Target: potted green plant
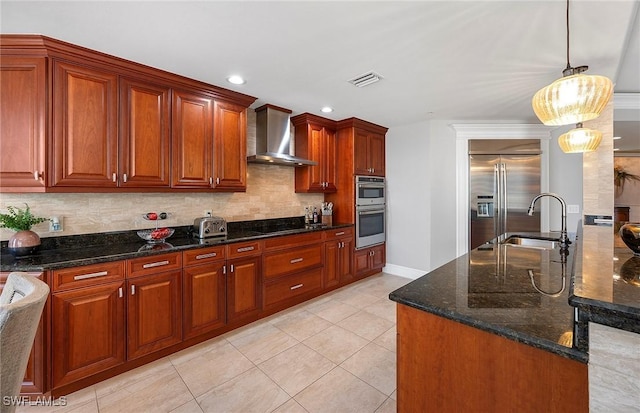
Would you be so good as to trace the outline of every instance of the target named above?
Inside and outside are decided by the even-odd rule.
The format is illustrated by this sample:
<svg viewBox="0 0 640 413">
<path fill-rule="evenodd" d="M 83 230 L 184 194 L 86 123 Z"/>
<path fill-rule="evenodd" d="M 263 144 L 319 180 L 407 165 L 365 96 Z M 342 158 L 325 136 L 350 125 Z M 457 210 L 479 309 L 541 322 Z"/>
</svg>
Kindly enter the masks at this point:
<svg viewBox="0 0 640 413">
<path fill-rule="evenodd" d="M 626 172 L 623 168 L 619 166 L 614 166 L 614 183 L 616 188 L 620 194 L 623 192 L 625 183 L 632 180 L 640 181 L 640 176 Z"/>
<path fill-rule="evenodd" d="M 40 236 L 31 230 L 32 226 L 46 221 L 49 219 L 35 216 L 31 213 L 29 206 L 25 203 L 25 210 L 18 207 L 8 206 L 7 208 L 9 212 L 6 214 L 0 213 L 0 228 L 8 228 L 17 232 L 8 240 L 7 249 L 16 257 L 26 256 L 36 251 L 41 244 Z"/>
</svg>

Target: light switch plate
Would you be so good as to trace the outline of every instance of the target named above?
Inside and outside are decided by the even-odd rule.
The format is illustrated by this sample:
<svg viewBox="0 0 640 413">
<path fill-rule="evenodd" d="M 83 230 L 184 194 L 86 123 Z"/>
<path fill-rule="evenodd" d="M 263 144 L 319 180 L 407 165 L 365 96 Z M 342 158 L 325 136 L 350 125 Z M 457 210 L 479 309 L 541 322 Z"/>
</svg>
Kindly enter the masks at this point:
<svg viewBox="0 0 640 413">
<path fill-rule="evenodd" d="M 579 205 L 568 205 L 567 208 L 567 213 L 577 214 L 580 213 Z"/>
</svg>

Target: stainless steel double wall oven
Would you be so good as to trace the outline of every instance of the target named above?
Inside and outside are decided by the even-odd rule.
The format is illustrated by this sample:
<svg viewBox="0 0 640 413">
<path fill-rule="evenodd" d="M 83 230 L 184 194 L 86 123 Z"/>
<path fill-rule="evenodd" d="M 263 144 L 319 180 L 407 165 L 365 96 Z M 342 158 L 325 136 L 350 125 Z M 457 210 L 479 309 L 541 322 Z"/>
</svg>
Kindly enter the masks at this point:
<svg viewBox="0 0 640 413">
<path fill-rule="evenodd" d="M 377 244 L 384 243 L 386 239 L 386 217 L 385 204 L 386 186 L 384 177 L 366 176 L 355 176 L 355 183 L 356 205 L 356 250 Z"/>
</svg>

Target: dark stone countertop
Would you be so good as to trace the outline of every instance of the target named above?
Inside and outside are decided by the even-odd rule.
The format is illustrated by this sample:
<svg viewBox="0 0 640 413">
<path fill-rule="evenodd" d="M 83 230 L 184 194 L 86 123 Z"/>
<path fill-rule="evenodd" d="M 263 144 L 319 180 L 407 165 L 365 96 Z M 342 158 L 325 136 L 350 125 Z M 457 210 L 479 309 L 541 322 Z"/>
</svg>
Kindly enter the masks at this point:
<svg viewBox="0 0 640 413">
<path fill-rule="evenodd" d="M 148 244 L 136 235 L 137 230 L 43 238 L 41 247 L 36 253 L 27 257 L 17 259 L 8 253 L 6 249 L 7 241 L 0 243 L 1 250 L 0 259 L 0 272 L 19 271 L 36 271 L 49 270 L 114 261 L 217 245 L 311 232 L 350 227 L 353 224 L 339 224 L 331 226 L 305 225 L 303 217 L 292 217 L 251 221 L 231 222 L 227 224 L 228 234 L 226 238 L 220 239 L 211 238 L 202 240 L 193 237 L 190 232 L 191 226 L 176 227 L 173 235 L 162 244 Z"/>
<path fill-rule="evenodd" d="M 579 241 L 576 253 L 576 268 L 569 299 L 569 303 L 578 309 L 578 319 L 577 323 L 580 330 L 579 336 L 584 342 L 580 344 L 586 348 L 588 344 L 588 325 L 589 321 L 635 333 L 640 333 L 640 257 L 634 256 L 631 250 L 625 247 L 615 247 L 613 229 L 608 226 L 595 226 L 583 225 L 578 232 Z"/>
<path fill-rule="evenodd" d="M 570 283 L 576 247 L 574 242 L 565 257 L 557 246 L 552 250 L 506 245 L 485 244 L 394 291 L 389 296 L 391 300 L 468 325 L 584 363 L 589 359 L 587 353 L 574 345 L 574 309 L 568 302 Z M 529 270 L 533 270 L 534 287 Z M 553 234 L 536 234 L 546 236 Z"/>
</svg>

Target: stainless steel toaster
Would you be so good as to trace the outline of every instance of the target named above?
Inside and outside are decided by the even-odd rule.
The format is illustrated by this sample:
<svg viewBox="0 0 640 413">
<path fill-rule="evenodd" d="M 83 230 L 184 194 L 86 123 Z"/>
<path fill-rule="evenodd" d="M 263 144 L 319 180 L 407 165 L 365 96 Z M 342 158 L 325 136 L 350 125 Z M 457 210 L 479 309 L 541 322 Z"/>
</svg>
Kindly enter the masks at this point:
<svg viewBox="0 0 640 413">
<path fill-rule="evenodd" d="M 213 217 L 203 217 L 195 218 L 193 228 L 193 235 L 199 239 L 214 237 L 226 237 L 227 233 L 227 229 L 226 220 L 221 217 L 211 216 Z"/>
</svg>

